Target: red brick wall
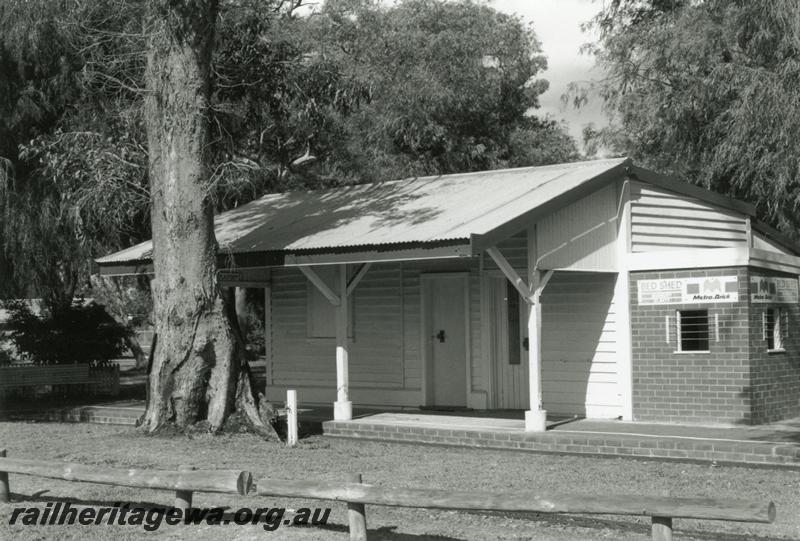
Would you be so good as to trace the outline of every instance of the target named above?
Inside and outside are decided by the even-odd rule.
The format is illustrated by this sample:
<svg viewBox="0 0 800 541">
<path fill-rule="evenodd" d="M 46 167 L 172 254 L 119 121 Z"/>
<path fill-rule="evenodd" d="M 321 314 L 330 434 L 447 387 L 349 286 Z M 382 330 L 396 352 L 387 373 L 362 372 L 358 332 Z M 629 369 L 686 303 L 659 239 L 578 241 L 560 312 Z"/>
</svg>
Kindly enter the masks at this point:
<svg viewBox="0 0 800 541">
<path fill-rule="evenodd" d="M 633 414 L 635 420 L 650 421 L 748 424 L 752 422 L 750 381 L 751 375 L 750 358 L 748 272 L 746 267 L 631 273 L 631 312 L 633 391 Z M 738 276 L 739 302 L 711 304 L 638 306 L 637 282 L 641 280 L 720 276 Z M 676 353 L 675 311 L 685 309 L 705 309 L 709 310 L 711 337 L 709 353 Z M 714 341 L 714 313 L 719 315 L 719 342 Z M 670 315 L 670 344 L 665 339 L 665 318 Z"/>
<path fill-rule="evenodd" d="M 752 404 L 753 412 L 752 417 L 753 423 L 762 423 L 800 416 L 800 307 L 796 304 L 771 304 L 753 303 L 750 307 L 750 344 Z M 767 352 L 767 343 L 762 334 L 762 316 L 767 308 L 783 307 L 788 316 L 788 332 L 784 344 L 785 352 Z M 751 280 L 764 276 L 784 277 L 798 279 L 795 276 L 753 268 L 750 272 Z"/>
</svg>

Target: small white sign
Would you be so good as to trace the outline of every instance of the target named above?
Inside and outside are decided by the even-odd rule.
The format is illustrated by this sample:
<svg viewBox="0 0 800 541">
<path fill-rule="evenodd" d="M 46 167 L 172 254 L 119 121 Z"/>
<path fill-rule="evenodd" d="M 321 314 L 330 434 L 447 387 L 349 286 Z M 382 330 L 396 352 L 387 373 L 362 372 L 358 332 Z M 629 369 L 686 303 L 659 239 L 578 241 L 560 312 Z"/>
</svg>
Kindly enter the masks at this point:
<svg viewBox="0 0 800 541">
<path fill-rule="evenodd" d="M 767 277 L 753 276 L 750 279 L 751 302 L 756 303 L 772 303 L 795 304 L 800 303 L 800 295 L 798 292 L 798 278 Z"/>
<path fill-rule="evenodd" d="M 722 303 L 730 303 L 739 301 L 738 290 L 738 281 L 736 276 L 685 278 L 654 280 L 638 280 L 638 305 L 693 304 Z"/>
</svg>

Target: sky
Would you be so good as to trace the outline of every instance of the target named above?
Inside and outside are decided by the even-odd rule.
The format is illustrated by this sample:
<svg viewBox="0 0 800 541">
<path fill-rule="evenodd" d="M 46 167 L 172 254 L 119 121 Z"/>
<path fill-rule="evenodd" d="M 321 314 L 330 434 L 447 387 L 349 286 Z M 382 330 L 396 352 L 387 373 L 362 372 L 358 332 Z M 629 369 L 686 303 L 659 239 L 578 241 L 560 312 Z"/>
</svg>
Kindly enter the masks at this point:
<svg viewBox="0 0 800 541">
<path fill-rule="evenodd" d="M 548 62 L 548 69 L 540 76 L 550 82 L 550 89 L 540 97 L 541 107 L 536 113 L 539 117 L 548 115 L 557 120 L 566 121 L 570 133 L 580 144 L 582 128 L 585 124 L 592 123 L 599 127 L 607 123 L 596 98 L 587 105 L 577 111 L 571 106 L 565 107 L 561 101 L 561 96 L 565 93 L 570 82 L 591 80 L 599 78 L 599 72 L 594 67 L 594 61 L 590 56 L 580 53 L 581 45 L 594 39 L 594 35 L 585 33 L 579 27 L 590 19 L 602 9 L 602 0 L 491 0 L 490 5 L 499 11 L 519 15 L 524 21 L 532 24 Z"/>
</svg>

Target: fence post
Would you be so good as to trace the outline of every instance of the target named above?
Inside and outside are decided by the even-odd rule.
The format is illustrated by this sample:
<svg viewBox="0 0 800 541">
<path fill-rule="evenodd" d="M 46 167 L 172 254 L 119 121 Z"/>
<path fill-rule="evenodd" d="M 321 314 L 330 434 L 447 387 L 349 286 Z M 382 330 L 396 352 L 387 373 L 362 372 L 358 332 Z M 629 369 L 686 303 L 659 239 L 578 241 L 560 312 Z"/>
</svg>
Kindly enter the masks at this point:
<svg viewBox="0 0 800 541">
<path fill-rule="evenodd" d="M 364 504 L 358 503 L 352 503 L 348 502 L 348 514 L 350 537 L 350 541 L 367 541 L 367 530 Z M 346 480 L 353 483 L 362 483 L 362 474 L 350 474 Z"/>
<path fill-rule="evenodd" d="M 652 541 L 672 541 L 672 518 L 668 517 L 660 517 L 652 516 Z"/>
<path fill-rule="evenodd" d="M 174 507 L 183 510 L 184 512 L 188 511 L 191 507 L 192 503 L 192 491 L 186 490 L 176 490 L 176 493 Z M 196 469 L 190 466 L 184 465 L 178 466 L 178 471 L 190 471 Z"/>
<path fill-rule="evenodd" d="M 296 390 L 287 390 L 286 408 L 287 410 L 287 445 L 290 447 L 296 446 L 298 439 L 298 423 L 297 400 L 297 395 Z"/>
<path fill-rule="evenodd" d="M 10 500 L 10 489 L 9 484 L 8 473 L 4 471 L 0 471 L 0 503 L 8 503 Z M 0 457 L 5 458 L 7 454 L 6 449 L 0 449 Z"/>
</svg>

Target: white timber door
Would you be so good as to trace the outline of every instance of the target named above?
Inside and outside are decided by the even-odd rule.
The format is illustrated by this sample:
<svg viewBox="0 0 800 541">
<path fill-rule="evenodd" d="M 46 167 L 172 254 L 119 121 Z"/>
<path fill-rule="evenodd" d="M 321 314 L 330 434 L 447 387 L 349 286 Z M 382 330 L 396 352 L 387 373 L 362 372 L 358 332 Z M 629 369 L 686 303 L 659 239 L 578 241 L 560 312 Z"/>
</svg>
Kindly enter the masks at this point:
<svg viewBox="0 0 800 541">
<path fill-rule="evenodd" d="M 423 336 L 426 342 L 425 382 L 426 404 L 433 406 L 465 407 L 467 395 L 468 330 L 467 307 L 467 274 L 427 274 L 423 276 Z"/>
<path fill-rule="evenodd" d="M 491 334 L 491 348 L 494 389 L 494 407 L 501 409 L 529 409 L 529 394 L 527 340 L 524 336 L 527 332 L 527 306 L 514 286 L 502 275 L 488 277 L 487 281 L 490 292 L 489 315 Z"/>
</svg>

